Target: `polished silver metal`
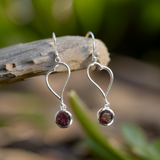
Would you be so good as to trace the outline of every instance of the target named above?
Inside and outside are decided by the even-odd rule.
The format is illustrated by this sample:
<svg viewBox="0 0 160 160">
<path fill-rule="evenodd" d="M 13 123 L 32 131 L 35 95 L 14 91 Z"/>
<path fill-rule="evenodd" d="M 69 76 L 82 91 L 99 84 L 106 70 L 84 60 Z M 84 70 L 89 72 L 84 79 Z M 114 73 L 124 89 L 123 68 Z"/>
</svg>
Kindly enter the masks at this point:
<svg viewBox="0 0 160 160">
<path fill-rule="evenodd" d="M 91 35 L 93 40 L 93 44 L 92 59 L 92 63 L 88 65 L 87 70 L 87 75 L 90 81 L 99 89 L 103 96 L 104 100 L 105 104 L 104 102 L 104 107 L 99 110 L 97 114 L 97 118 L 99 115 L 99 111 L 104 109 L 105 110 L 109 109 L 109 111 L 112 111 L 113 115 L 114 115 L 113 111 L 108 107 L 110 107 L 110 103 L 108 102 L 107 98 L 106 98 L 110 90 L 113 83 L 114 76 L 112 71 L 109 67 L 105 66 L 103 66 L 98 62 L 97 61 L 96 55 L 99 55 L 96 53 L 100 53 L 96 51 L 95 50 L 95 42 L 94 35 L 93 33 L 89 31 L 86 35 L 85 37 L 89 37 L 89 35 Z M 110 79 L 109 85 L 106 92 L 103 91 L 99 86 L 99 85 L 94 82 L 90 76 L 89 71 L 90 67 L 95 66 L 93 65 L 97 65 L 100 69 L 100 70 L 104 70 L 108 71 L 110 78 Z M 112 124 L 114 120 L 115 119 L 113 119 Z M 98 120 L 99 122 L 99 117 Z"/>
<path fill-rule="evenodd" d="M 91 35 L 93 42 L 93 46 L 92 57 L 92 61 L 96 62 L 97 60 L 96 56 L 100 55 L 99 54 L 99 52 L 97 50 L 95 53 L 95 41 L 94 34 L 90 31 L 88 32 L 87 33 L 85 37 L 87 38 Z"/>
<path fill-rule="evenodd" d="M 66 106 L 63 101 L 63 94 L 67 83 L 70 77 L 71 72 L 69 67 L 66 63 L 62 62 L 59 56 L 57 49 L 56 40 L 56 36 L 54 32 L 53 33 L 54 49 L 55 61 L 57 64 L 53 69 L 49 70 L 46 74 L 46 79 L 45 77 L 46 83 L 49 89 L 61 102 L 60 108 L 61 110 L 56 113 L 55 117 L 55 121 L 57 124 L 56 119 L 56 117 L 59 112 L 60 114 L 60 111 L 64 111 L 69 114 L 71 120 L 69 125 L 67 127 L 72 124 L 72 120 L 73 121 L 71 113 L 66 110 L 67 107 Z M 56 69 L 59 65 L 63 65 L 67 68 L 68 72 L 68 75 L 66 80 L 63 86 L 61 91 L 61 95 L 58 95 L 51 87 L 48 80 L 49 75 L 53 72 L 57 70 Z M 63 128 L 67 128 L 65 127 L 60 127 Z"/>
<path fill-rule="evenodd" d="M 105 105 L 110 103 L 106 100 L 108 99 L 106 98 L 111 88 L 113 81 L 113 77 L 114 79 L 113 73 L 110 68 L 106 67 L 107 66 L 102 66 L 101 64 L 97 62 L 94 62 L 90 64 L 87 68 L 87 75 L 90 81 L 99 89 L 103 96 L 104 97 Z M 100 70 L 104 70 L 108 71 L 108 72 L 110 76 L 110 82 L 106 92 L 103 91 L 99 86 L 99 85 L 94 82 L 90 76 L 89 71 L 90 67 L 94 66 L 95 65 L 99 66 Z"/>
<path fill-rule="evenodd" d="M 65 104 L 63 102 L 63 93 L 67 83 L 70 77 L 70 73 L 71 75 L 70 70 L 70 69 L 68 65 L 62 62 L 58 62 L 58 64 L 52 69 L 47 72 L 46 77 L 46 83 L 49 89 L 61 102 L 61 108 L 62 110 L 64 106 L 65 108 Z M 60 66 L 58 65 L 64 65 L 67 69 L 68 71 L 68 75 L 66 80 L 62 88 L 61 92 L 61 96 L 60 96 L 53 90 L 49 84 L 48 80 L 48 76 L 53 72 L 55 71 L 56 67 Z"/>
<path fill-rule="evenodd" d="M 59 54 L 58 54 L 56 41 L 56 36 L 54 32 L 53 31 L 52 35 L 54 43 L 54 53 L 57 58 Z"/>
</svg>

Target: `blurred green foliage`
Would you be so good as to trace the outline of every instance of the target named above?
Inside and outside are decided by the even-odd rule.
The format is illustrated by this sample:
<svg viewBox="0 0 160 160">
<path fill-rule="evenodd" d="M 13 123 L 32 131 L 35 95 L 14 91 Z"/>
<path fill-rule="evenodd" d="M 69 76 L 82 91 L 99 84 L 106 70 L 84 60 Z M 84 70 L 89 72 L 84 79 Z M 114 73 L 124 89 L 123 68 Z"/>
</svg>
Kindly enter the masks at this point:
<svg viewBox="0 0 160 160">
<path fill-rule="evenodd" d="M 93 155 L 98 159 L 107 160 L 105 159 L 116 160 L 146 160 L 159 160 L 160 158 L 160 140 L 156 140 L 152 142 L 149 143 L 143 130 L 134 124 L 130 123 L 124 123 L 122 126 L 122 132 L 127 142 L 126 147 L 121 150 L 114 149 L 109 143 L 106 138 L 100 131 L 98 127 L 96 122 L 94 122 L 90 116 L 89 110 L 87 110 L 87 108 L 83 101 L 79 98 L 75 91 L 71 91 L 70 94 L 70 100 L 71 106 L 76 116 L 83 128 L 87 134 L 87 136 L 85 139 L 85 141 L 88 145 Z"/>
<path fill-rule="evenodd" d="M 14 44 L 27 42 L 51 37 L 53 30 L 57 36 L 72 35 L 79 35 L 84 36 L 88 31 L 92 31 L 95 35 L 98 38 L 105 42 L 110 52 L 115 52 L 125 54 L 151 62 L 159 65 L 160 53 L 160 1 L 158 0 L 94 0 L 47 0 L 43 1 L 31 0 L 0 0 L 0 48 Z"/>
<path fill-rule="evenodd" d="M 126 140 L 129 147 L 129 149 L 132 153 L 133 154 L 143 159 L 148 160 L 159 160 L 160 158 L 160 139 L 154 141 L 149 143 L 147 140 L 146 136 L 143 130 L 134 124 L 130 123 L 124 123 L 122 126 L 122 132 Z"/>
<path fill-rule="evenodd" d="M 76 116 L 85 130 L 88 136 L 88 137 L 86 140 L 87 143 L 93 152 L 93 153 L 97 154 L 97 156 L 104 160 L 106 159 L 106 157 L 112 160 L 125 160 L 125 159 L 120 153 L 110 146 L 110 145 L 105 137 L 100 131 L 97 125 L 97 123 L 92 120 L 89 115 L 89 111 L 87 111 L 87 107 L 86 106 L 83 102 L 74 91 L 71 91 L 70 94 L 70 100 L 72 108 Z"/>
<path fill-rule="evenodd" d="M 18 122 L 22 122 L 25 126 L 25 122 L 26 122 L 35 128 L 39 130 L 44 131 L 49 128 L 52 124 L 51 122 L 50 124 L 50 117 L 48 109 L 44 108 L 48 103 L 47 100 L 42 99 L 41 97 L 36 95 L 29 92 L 19 91 L 7 91 L 2 94 L 1 92 L 1 96 L 3 96 L 5 101 L 8 101 L 8 96 L 9 98 L 9 103 L 7 104 L 8 103 L 1 105 L 5 108 L 7 108 L 8 105 L 9 107 L 9 108 L 7 112 L 3 112 L 1 109 L 0 116 L 0 127 L 10 127 Z M 13 112 L 12 113 L 12 108 L 15 111 Z"/>
</svg>

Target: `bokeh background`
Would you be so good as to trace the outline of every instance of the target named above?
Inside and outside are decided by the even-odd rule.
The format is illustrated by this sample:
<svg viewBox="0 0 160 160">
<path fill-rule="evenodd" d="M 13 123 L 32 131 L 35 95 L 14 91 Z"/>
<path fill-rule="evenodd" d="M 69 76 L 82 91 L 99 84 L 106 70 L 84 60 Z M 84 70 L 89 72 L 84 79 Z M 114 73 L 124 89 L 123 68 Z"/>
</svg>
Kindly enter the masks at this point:
<svg viewBox="0 0 160 160">
<path fill-rule="evenodd" d="M 145 159 L 160 160 L 160 140 L 158 140 L 160 135 L 160 68 L 160 1 L 158 0 L 93 0 L 29 0 L 0 0 L 0 48 L 5 47 L 19 43 L 24 43 L 47 38 L 51 38 L 53 30 L 57 37 L 68 35 L 77 35 L 84 36 L 88 31 L 92 31 L 97 39 L 101 39 L 106 45 L 111 55 L 111 61 L 109 67 L 114 71 L 115 79 L 112 89 L 107 97 L 116 115 L 115 122 L 109 127 L 99 126 L 100 130 L 105 136 L 112 147 L 129 154 L 131 159 Z M 100 93 L 87 79 L 85 70 L 73 72 L 70 80 L 65 92 L 65 100 L 69 111 L 74 115 L 74 122 L 72 126 L 67 129 L 63 130 L 57 127 L 54 122 L 54 115 L 59 109 L 59 101 L 50 92 L 46 86 L 44 75 L 13 84 L 1 87 L 0 94 L 0 159 L 10 160 L 27 159 L 61 160 L 65 159 L 84 160 L 100 159 L 99 154 L 95 154 L 91 148 L 84 139 L 86 136 L 85 130 L 80 124 L 70 106 L 68 95 L 69 89 L 74 89 L 88 106 L 91 111 L 90 115 L 92 120 L 96 121 L 96 111 L 103 106 L 103 99 Z M 51 76 L 50 80 L 56 91 L 60 93 L 61 87 L 64 81 L 66 73 L 56 74 Z M 103 72 L 96 71 L 91 75 L 101 87 L 107 89 L 106 78 L 108 81 L 108 75 Z M 146 150 L 146 143 L 155 144 L 150 151 Z M 142 141 L 143 145 L 139 147 L 139 141 Z M 136 129 L 138 125 L 141 129 Z M 123 122 L 132 122 L 127 124 Z M 146 139 L 147 143 L 142 140 Z"/>
</svg>

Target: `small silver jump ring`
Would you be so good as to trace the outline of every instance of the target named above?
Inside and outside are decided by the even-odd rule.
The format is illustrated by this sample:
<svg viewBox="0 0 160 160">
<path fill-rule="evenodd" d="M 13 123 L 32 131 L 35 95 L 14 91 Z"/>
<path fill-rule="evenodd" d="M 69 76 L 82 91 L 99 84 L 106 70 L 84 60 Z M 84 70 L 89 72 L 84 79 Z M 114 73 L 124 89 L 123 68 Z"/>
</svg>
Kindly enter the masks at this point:
<svg viewBox="0 0 160 160">
<path fill-rule="evenodd" d="M 95 62 L 97 62 L 97 58 L 96 57 L 92 57 L 92 61 Z"/>
<path fill-rule="evenodd" d="M 110 103 L 106 100 L 104 106 L 105 107 L 110 107 Z"/>
<path fill-rule="evenodd" d="M 58 57 L 56 57 L 55 60 L 55 62 L 60 63 L 61 61 L 62 60 Z"/>
<path fill-rule="evenodd" d="M 61 110 L 66 110 L 67 108 L 67 107 L 64 103 L 60 105 Z"/>
</svg>

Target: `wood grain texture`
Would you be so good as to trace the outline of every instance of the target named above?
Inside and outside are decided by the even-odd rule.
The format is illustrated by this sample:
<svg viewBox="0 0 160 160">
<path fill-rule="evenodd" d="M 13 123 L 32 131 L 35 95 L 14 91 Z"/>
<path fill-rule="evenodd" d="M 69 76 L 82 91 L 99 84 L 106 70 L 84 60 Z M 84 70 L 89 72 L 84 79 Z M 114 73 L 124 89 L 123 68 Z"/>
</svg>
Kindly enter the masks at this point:
<svg viewBox="0 0 160 160">
<path fill-rule="evenodd" d="M 47 71 L 54 67 L 56 64 L 54 59 L 55 59 L 53 52 L 54 50 L 54 46 L 53 39 L 46 39 L 23 44 L 19 44 L 12 46 L 0 49 L 0 86 L 9 84 L 15 82 L 24 80 L 24 79 L 40 75 L 45 75 Z M 81 69 L 86 68 L 91 61 L 92 43 L 92 39 L 78 36 L 66 36 L 62 37 L 57 37 L 57 49 L 60 57 L 63 62 L 67 63 L 72 71 Z M 102 65 L 107 65 L 110 60 L 108 51 L 106 47 L 103 42 L 99 40 L 95 40 L 96 44 L 96 51 L 99 51 L 99 55 L 97 58 Z M 59 72 L 66 71 L 66 67 L 60 66 L 56 69 L 58 73 Z"/>
</svg>

